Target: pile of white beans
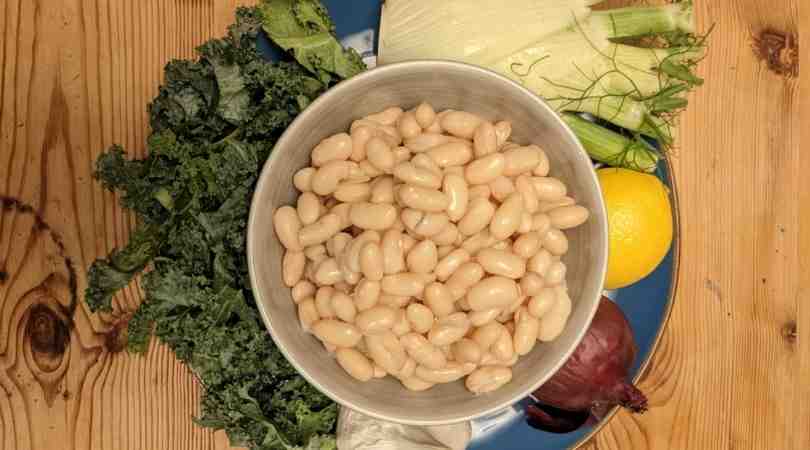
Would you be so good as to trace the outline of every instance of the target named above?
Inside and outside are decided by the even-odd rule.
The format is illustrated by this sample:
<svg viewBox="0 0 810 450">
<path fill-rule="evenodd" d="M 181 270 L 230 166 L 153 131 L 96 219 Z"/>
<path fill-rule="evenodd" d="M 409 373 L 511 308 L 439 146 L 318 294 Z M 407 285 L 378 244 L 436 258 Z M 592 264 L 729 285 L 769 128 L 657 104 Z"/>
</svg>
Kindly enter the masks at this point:
<svg viewBox="0 0 810 450">
<path fill-rule="evenodd" d="M 362 382 L 392 374 L 409 390 L 419 391 L 466 377 L 466 388 L 477 394 L 494 391 L 512 379 L 511 367 L 539 341 L 549 342 L 561 334 L 572 308 L 566 285 L 566 266 L 559 258 L 569 250 L 565 230 L 586 222 L 589 210 L 576 204 L 561 181 L 549 176 L 549 159 L 537 145 L 520 146 L 509 141 L 512 125 L 504 120 L 494 124 L 468 112 L 448 110 L 437 113 L 425 102 L 408 112 L 396 106 L 353 122 L 349 133 L 340 133 L 323 140 L 311 152 L 311 165 L 294 174 L 294 185 L 301 193 L 295 206 L 283 206 L 274 213 L 274 229 L 286 250 L 283 260 L 283 281 L 291 288 L 302 328 L 317 337 L 351 376 Z"/>
</svg>

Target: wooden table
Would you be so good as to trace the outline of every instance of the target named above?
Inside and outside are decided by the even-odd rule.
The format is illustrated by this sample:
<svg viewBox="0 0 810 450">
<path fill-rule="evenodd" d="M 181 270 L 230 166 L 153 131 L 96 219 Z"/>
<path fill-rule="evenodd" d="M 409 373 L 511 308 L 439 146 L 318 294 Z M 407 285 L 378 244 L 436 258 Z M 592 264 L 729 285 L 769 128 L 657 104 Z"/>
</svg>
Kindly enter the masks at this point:
<svg viewBox="0 0 810 450">
<path fill-rule="evenodd" d="M 225 31 L 237 0 L 1 0 L 0 5 L 0 194 L 4 195 L 0 227 L 0 450 L 128 449 L 227 449 L 227 438 L 192 425 L 199 398 L 198 385 L 166 348 L 153 343 L 146 357 L 133 357 L 119 351 L 118 330 L 122 314 L 91 316 L 76 297 L 86 285 L 85 269 L 94 259 L 125 243 L 134 220 L 91 176 L 94 159 L 102 149 L 115 142 L 140 155 L 147 131 L 146 103 L 155 95 L 163 64 L 172 58 L 192 58 L 194 46 Z M 714 0 L 697 2 L 696 10 L 703 30 L 715 22 L 709 55 L 699 70 L 707 80 L 684 115 L 673 165 L 680 188 L 683 254 L 676 305 L 651 369 L 639 385 L 650 396 L 651 410 L 641 417 L 621 413 L 585 447 L 592 449 L 733 449 L 808 450 L 810 444 L 810 275 L 810 148 L 800 148 L 810 140 L 810 75 L 799 76 L 799 48 L 810 56 L 810 6 L 806 0 Z M 139 300 L 138 286 L 132 286 L 116 299 L 119 311 L 133 311 Z"/>
</svg>

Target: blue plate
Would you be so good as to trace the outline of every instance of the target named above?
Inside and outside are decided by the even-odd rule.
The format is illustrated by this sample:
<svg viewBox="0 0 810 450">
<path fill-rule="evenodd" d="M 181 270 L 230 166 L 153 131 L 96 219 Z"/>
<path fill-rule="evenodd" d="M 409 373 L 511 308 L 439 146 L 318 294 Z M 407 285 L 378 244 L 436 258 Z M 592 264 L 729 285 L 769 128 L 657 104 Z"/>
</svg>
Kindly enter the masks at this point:
<svg viewBox="0 0 810 450">
<path fill-rule="evenodd" d="M 676 289 L 679 249 L 679 231 L 677 195 L 668 160 L 663 158 L 656 174 L 669 188 L 675 227 L 675 236 L 671 250 L 665 259 L 652 274 L 628 288 L 607 292 L 608 296 L 617 302 L 627 317 L 634 332 L 639 351 L 631 374 L 634 380 L 638 380 L 646 369 L 669 317 Z M 469 450 L 559 450 L 575 448 L 581 445 L 612 417 L 612 413 L 599 423 L 591 427 L 584 427 L 569 434 L 553 434 L 539 431 L 526 425 L 524 409 L 531 401 L 527 399 L 495 415 L 475 420 L 473 424 L 473 439 Z M 327 7 L 336 26 L 337 34 L 343 44 L 355 48 L 361 55 L 368 66 L 373 67 L 376 62 L 375 54 L 380 14 L 381 0 L 322 0 Z M 258 44 L 266 54 L 277 58 L 280 54 L 265 37 Z"/>
</svg>

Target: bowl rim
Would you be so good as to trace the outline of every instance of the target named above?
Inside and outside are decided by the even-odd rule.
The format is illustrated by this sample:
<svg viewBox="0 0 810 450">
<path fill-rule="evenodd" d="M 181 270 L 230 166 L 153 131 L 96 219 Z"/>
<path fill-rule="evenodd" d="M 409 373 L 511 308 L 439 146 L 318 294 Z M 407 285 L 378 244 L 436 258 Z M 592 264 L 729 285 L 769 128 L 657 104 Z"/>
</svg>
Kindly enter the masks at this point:
<svg viewBox="0 0 810 450">
<path fill-rule="evenodd" d="M 302 368 L 288 349 L 277 343 L 269 312 L 260 299 L 264 297 L 257 286 L 257 265 L 254 247 L 253 231 L 259 227 L 256 210 L 265 205 L 257 205 L 257 193 L 272 181 L 271 172 L 275 161 L 283 157 L 275 148 L 286 144 L 296 122 L 302 122 L 320 104 L 327 103 L 339 98 L 351 85 L 364 83 L 368 80 L 414 68 L 429 68 L 433 70 L 458 70 L 476 72 L 481 76 L 493 79 L 534 99 L 538 108 L 546 109 L 574 144 L 576 149 L 590 161 L 589 156 L 570 128 L 546 101 L 515 81 L 488 69 L 465 63 L 443 60 L 413 60 L 374 67 L 341 82 L 330 88 L 306 107 L 285 130 L 274 145 L 270 155 L 264 163 L 251 200 L 246 236 L 247 260 L 251 289 L 262 320 L 274 344 L 300 375 L 319 391 L 341 406 L 381 420 L 407 425 L 430 426 L 450 424 L 468 421 L 495 413 L 509 407 L 525 398 L 554 375 L 572 355 L 585 335 L 598 308 L 599 300 L 593 302 L 586 316 L 586 326 L 577 331 L 572 346 L 564 352 L 547 373 L 532 383 L 530 387 L 483 410 L 458 416 L 445 420 L 426 420 L 392 417 L 343 400 L 326 388 L 311 374 Z M 600 231 L 603 237 L 598 253 L 603 255 L 601 267 L 598 271 L 599 285 L 603 287 L 607 272 L 608 244 L 607 216 L 603 197 L 598 195 L 595 214 L 603 218 Z M 593 184 L 598 187 L 599 183 L 593 164 L 589 164 L 588 176 Z"/>
</svg>

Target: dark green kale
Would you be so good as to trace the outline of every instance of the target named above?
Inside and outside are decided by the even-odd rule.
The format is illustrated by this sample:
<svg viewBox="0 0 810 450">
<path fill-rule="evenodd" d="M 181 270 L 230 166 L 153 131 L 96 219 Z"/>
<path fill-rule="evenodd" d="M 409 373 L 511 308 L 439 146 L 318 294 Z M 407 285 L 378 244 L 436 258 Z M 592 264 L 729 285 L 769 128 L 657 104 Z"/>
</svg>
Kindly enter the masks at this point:
<svg viewBox="0 0 810 450">
<path fill-rule="evenodd" d="M 316 1 L 263 0 L 257 8 L 240 8 L 226 36 L 201 45 L 198 61 L 172 61 L 165 67 L 165 81 L 149 108 L 152 132 L 147 141 L 148 157 L 128 161 L 122 148 L 114 146 L 98 158 L 95 175 L 107 188 L 120 192 L 122 205 L 136 212 L 140 224 L 125 248 L 91 265 L 85 300 L 92 311 L 112 309 L 112 295 L 150 265 L 151 270 L 143 276 L 145 300 L 127 323 L 128 349 L 133 352 L 145 352 L 153 335 L 170 347 L 201 381 L 204 391 L 199 425 L 225 430 L 234 444 L 264 450 L 289 449 L 334 450 L 337 406 L 302 379 L 274 345 L 259 318 L 249 285 L 245 248 L 246 226 L 250 202 L 259 171 L 281 133 L 310 102 L 333 84 L 365 69 L 355 52 L 344 50 L 333 36 L 333 27 L 324 8 Z M 266 62 L 256 47 L 257 34 L 263 31 L 294 56 L 297 62 Z"/>
</svg>

